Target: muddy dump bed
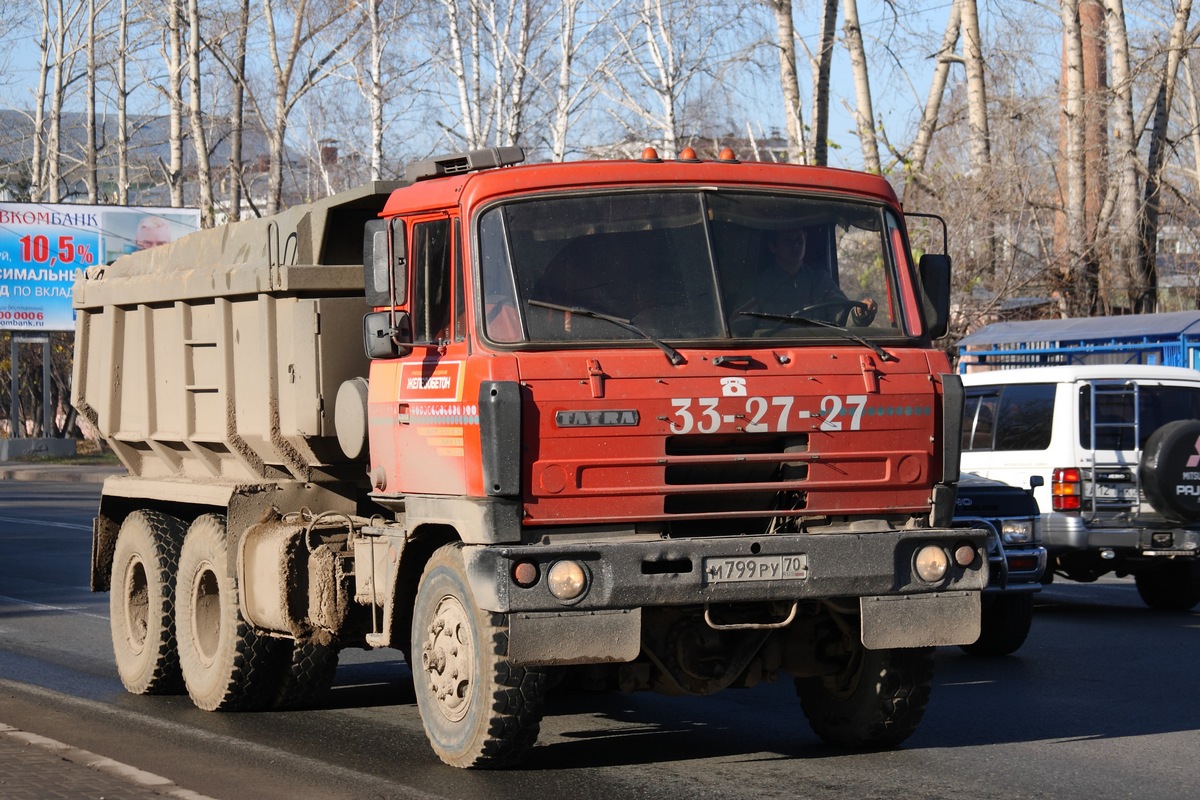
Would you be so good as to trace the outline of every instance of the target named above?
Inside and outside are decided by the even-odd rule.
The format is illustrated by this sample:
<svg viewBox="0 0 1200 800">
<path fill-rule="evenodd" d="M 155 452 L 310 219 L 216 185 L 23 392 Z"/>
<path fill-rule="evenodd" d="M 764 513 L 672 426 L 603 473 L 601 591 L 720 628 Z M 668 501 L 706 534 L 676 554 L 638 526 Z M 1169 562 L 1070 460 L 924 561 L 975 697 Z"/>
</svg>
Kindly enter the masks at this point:
<svg viewBox="0 0 1200 800">
<path fill-rule="evenodd" d="M 396 184 L 377 182 L 265 219 L 254 219 L 191 234 L 174 243 L 123 257 L 110 266 L 92 268 L 75 282 L 76 346 L 73 386 L 74 406 L 107 440 L 132 475 L 149 478 L 225 479 L 234 481 L 309 480 L 363 472 L 361 465 L 347 464 L 333 429 L 333 402 L 341 382 L 368 372 L 361 331 L 364 311 L 362 254 L 363 224 L 377 215 Z"/>
</svg>

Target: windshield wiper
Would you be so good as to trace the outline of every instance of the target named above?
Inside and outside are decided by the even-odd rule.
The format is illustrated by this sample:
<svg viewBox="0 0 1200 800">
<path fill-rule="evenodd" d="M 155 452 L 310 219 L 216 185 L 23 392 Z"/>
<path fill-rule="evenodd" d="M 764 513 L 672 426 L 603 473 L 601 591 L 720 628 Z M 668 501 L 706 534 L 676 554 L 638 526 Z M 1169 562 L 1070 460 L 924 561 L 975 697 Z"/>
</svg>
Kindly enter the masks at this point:
<svg viewBox="0 0 1200 800">
<path fill-rule="evenodd" d="M 685 363 L 686 359 L 679 351 L 662 341 L 650 335 L 627 319 L 581 307 L 562 305 L 539 300 L 527 300 L 528 305 L 606 321 L 631 332 L 650 342 L 660 349 L 667 357 L 671 364 L 675 366 Z"/>
<path fill-rule="evenodd" d="M 796 315 L 786 315 L 752 311 L 739 311 L 738 315 L 774 321 L 811 325 L 827 328 L 844 337 L 868 347 L 884 361 L 898 361 L 898 358 L 875 343 L 871 342 L 847 329 L 836 324 L 817 319 Z"/>
</svg>

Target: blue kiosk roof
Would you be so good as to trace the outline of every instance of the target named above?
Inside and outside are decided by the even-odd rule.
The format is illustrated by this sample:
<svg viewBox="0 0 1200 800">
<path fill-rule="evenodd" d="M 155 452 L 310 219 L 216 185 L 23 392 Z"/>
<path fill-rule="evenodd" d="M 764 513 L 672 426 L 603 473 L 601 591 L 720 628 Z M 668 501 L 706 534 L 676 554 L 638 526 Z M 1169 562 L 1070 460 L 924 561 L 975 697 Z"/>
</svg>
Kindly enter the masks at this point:
<svg viewBox="0 0 1200 800">
<path fill-rule="evenodd" d="M 959 350 L 970 347 L 1010 344 L 1030 344 L 1044 342 L 1089 342 L 1124 340 L 1152 340 L 1175 339 L 1191 335 L 1200 337 L 1200 311 L 1181 311 L 1150 314 L 994 323 L 966 336 L 957 343 Z"/>
</svg>

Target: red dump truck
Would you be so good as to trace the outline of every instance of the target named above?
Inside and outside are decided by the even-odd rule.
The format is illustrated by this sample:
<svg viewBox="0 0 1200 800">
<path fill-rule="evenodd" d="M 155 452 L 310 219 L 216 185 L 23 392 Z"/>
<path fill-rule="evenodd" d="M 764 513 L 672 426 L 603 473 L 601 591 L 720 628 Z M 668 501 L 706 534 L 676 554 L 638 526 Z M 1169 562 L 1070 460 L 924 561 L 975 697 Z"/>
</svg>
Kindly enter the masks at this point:
<svg viewBox="0 0 1200 800">
<path fill-rule="evenodd" d="M 929 253 L 914 261 L 900 204 L 883 178 L 833 169 L 683 157 L 523 166 L 519 148 L 459 153 L 410 165 L 404 182 L 376 183 L 267 218 L 220 227 L 86 271 L 73 287 L 78 329 L 73 401 L 128 469 L 106 482 L 94 528 L 92 586 L 110 592 L 112 639 L 121 680 L 131 693 L 186 692 L 206 710 L 285 708 L 306 702 L 330 685 L 342 648 L 398 648 L 410 665 L 421 718 L 434 752 L 451 766 L 494 767 L 520 762 L 537 737 L 548 685 L 568 674 L 620 689 L 703 694 L 789 675 L 815 734 L 837 746 L 878 748 L 898 744 L 915 730 L 929 698 L 934 646 L 975 642 L 988 572 L 983 531 L 952 528 L 963 393 L 945 355 L 930 344 L 947 326 L 950 258 Z M 793 275 L 782 264 L 786 248 L 804 270 Z"/>
</svg>

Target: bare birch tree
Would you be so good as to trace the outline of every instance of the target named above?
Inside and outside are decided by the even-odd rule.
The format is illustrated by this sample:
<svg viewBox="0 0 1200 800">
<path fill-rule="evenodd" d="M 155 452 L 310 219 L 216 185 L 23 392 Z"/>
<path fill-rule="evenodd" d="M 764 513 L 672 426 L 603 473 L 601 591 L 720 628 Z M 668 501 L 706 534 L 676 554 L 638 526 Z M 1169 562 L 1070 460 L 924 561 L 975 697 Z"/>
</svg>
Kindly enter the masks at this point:
<svg viewBox="0 0 1200 800">
<path fill-rule="evenodd" d="M 881 167 L 871 94 L 869 73 L 866 54 L 857 7 L 857 0 L 843 0 L 845 41 L 850 58 L 856 100 L 854 112 L 856 129 L 863 155 L 863 169 L 874 174 L 881 174 Z"/>
<path fill-rule="evenodd" d="M 566 157 L 570 143 L 569 135 L 574 121 L 597 97 L 601 89 L 600 82 L 578 77 L 578 73 L 582 57 L 594 45 L 599 45 L 602 26 L 610 21 L 610 15 L 621 0 L 614 0 L 607 6 L 584 18 L 583 13 L 586 8 L 586 0 L 561 0 L 558 19 L 559 43 L 557 57 L 557 76 L 554 91 L 550 126 L 551 130 L 550 149 L 552 161 L 563 161 Z M 603 64 L 608 56 L 600 54 L 596 63 Z"/>
<path fill-rule="evenodd" d="M 812 110 L 813 128 L 810 163 L 822 166 L 828 165 L 829 128 L 832 62 L 836 35 L 838 0 L 824 0 L 822 7 L 822 22 L 817 53 L 812 63 L 814 96 Z"/>
<path fill-rule="evenodd" d="M 167 23 L 161 51 L 166 71 L 166 87 L 159 87 L 168 104 L 168 161 L 161 166 L 169 189 L 171 207 L 182 207 L 184 203 L 183 115 L 184 111 L 183 90 L 184 59 L 183 54 L 183 21 L 182 0 L 167 0 Z"/>
<path fill-rule="evenodd" d="M 202 107 L 201 38 L 201 20 L 198 0 L 188 0 L 188 40 L 187 49 L 190 96 L 188 107 L 191 134 L 197 167 L 197 186 L 201 228 L 211 228 L 215 222 L 215 209 L 210 157 Z"/>
<path fill-rule="evenodd" d="M 1136 313 L 1151 313 L 1157 309 L 1157 244 L 1161 207 L 1162 181 L 1166 158 L 1168 125 L 1175 92 L 1179 67 L 1184 51 L 1194 41 L 1196 33 L 1188 31 L 1191 6 L 1191 0 L 1179 0 L 1167 45 L 1165 70 L 1155 96 L 1155 110 L 1149 146 L 1144 189 L 1140 236 L 1141 240 L 1140 257 L 1130 281 L 1130 295 L 1132 310 Z"/>
<path fill-rule="evenodd" d="M 648 135 L 658 142 L 664 157 L 676 157 L 686 136 L 682 119 L 685 94 L 704 76 L 711 75 L 713 63 L 709 56 L 719 39 L 717 33 L 725 18 L 713 13 L 710 6 L 678 0 L 643 0 L 639 5 L 629 10 L 630 24 L 613 26 L 623 55 L 620 62 L 604 68 L 613 92 L 614 112 L 633 140 Z M 725 7 L 729 18 L 736 18 L 736 12 Z"/>
<path fill-rule="evenodd" d="M 46 198 L 50 203 L 58 203 L 62 198 L 62 154 L 63 150 L 62 119 L 69 86 L 80 76 L 75 70 L 75 60 L 83 45 L 79 40 L 80 35 L 78 22 L 86 7 L 83 3 L 64 0 L 51 0 L 53 8 L 53 20 L 50 26 L 50 50 L 52 61 L 50 68 L 50 85 L 48 117 L 49 125 L 46 140 L 46 187 L 48 191 Z"/>
<path fill-rule="evenodd" d="M 87 33 L 85 46 L 87 65 L 85 84 L 85 128 L 86 140 L 84 144 L 84 171 L 88 203 L 94 204 L 98 202 L 97 113 L 96 105 L 97 87 L 97 15 L 103 6 L 98 6 L 98 0 L 87 0 Z"/>
<path fill-rule="evenodd" d="M 356 32 L 353 24 L 345 24 L 341 3 L 304 0 L 285 0 L 286 10 L 282 10 L 276 0 L 263 0 L 263 15 L 267 38 L 267 53 L 272 69 L 271 92 L 272 110 L 269 116 L 251 93 L 248 97 L 266 135 L 270 152 L 268 173 L 267 214 L 276 213 L 282 205 L 284 163 L 289 119 L 298 102 L 331 73 L 337 58 L 350 59 L 353 54 L 344 51 Z M 281 33 L 280 23 L 291 23 L 285 39 Z"/>
<path fill-rule="evenodd" d="M 970 163 L 973 170 L 986 170 L 990 165 L 990 142 L 985 63 L 976 0 L 961 0 L 961 19 L 967 87 L 969 124 L 971 132 L 970 149 Z"/>
<path fill-rule="evenodd" d="M 48 99 L 51 52 L 51 35 L 52 25 L 50 0 L 41 0 L 40 30 L 38 40 L 39 57 L 38 76 L 35 91 L 32 138 L 32 154 L 30 166 L 30 199 L 34 202 L 41 202 L 45 196 L 48 171 L 46 162 L 51 158 L 57 158 L 57 153 L 48 154 L 44 134 L 46 126 L 46 107 Z"/>
<path fill-rule="evenodd" d="M 1091 307 L 1094 294 L 1086 273 L 1085 214 L 1086 188 L 1085 179 L 1084 78 L 1082 31 L 1079 18 L 1079 0 L 1059 0 L 1063 30 L 1063 135 L 1064 149 L 1062 162 L 1064 245 L 1060 268 L 1064 290 L 1060 298 L 1060 305 L 1063 316 L 1073 316 L 1082 309 Z"/>
<path fill-rule="evenodd" d="M 941 105 L 952 64 L 961 62 L 961 58 L 955 55 L 961 24 L 961 0 L 952 0 L 941 45 L 935 56 L 934 71 L 927 99 L 918 129 L 907 160 L 908 181 L 905 186 L 905 198 L 907 201 L 909 187 L 922 184 L 931 142 L 938 124 Z"/>
<path fill-rule="evenodd" d="M 1112 120 L 1114 145 L 1112 155 L 1115 179 L 1109 183 L 1105 205 L 1101 210 L 1097 224 L 1098 231 L 1110 230 L 1109 239 L 1118 270 L 1111 270 L 1124 276 L 1129 274 L 1129 266 L 1140 261 L 1138 228 L 1139 216 L 1138 135 L 1135 121 L 1133 97 L 1134 79 L 1123 0 L 1104 0 L 1105 26 L 1111 60 L 1111 97 L 1109 113 Z"/>
<path fill-rule="evenodd" d="M 776 47 L 778 51 L 780 78 L 784 104 L 785 129 L 787 141 L 787 158 L 790 163 L 804 163 L 807 149 L 796 57 L 795 32 L 792 0 L 764 0 L 773 12 L 776 25 Z"/>
<path fill-rule="evenodd" d="M 130 139 L 128 113 L 128 102 L 130 91 L 128 81 L 128 71 L 131 16 L 130 0 L 119 0 L 119 19 L 117 23 L 117 49 L 113 63 L 114 77 L 114 91 L 117 108 L 116 146 L 117 156 L 117 173 L 115 202 L 120 205 L 127 205 L 129 201 L 130 173 L 129 152 Z"/>
<path fill-rule="evenodd" d="M 545 82 L 540 74 L 531 81 L 531 72 L 540 72 L 549 43 L 546 36 L 550 19 L 548 4 L 539 0 L 440 0 L 449 48 L 448 68 L 455 82 L 456 120 L 446 127 L 446 134 L 469 149 L 519 144 L 537 87 Z"/>
</svg>

